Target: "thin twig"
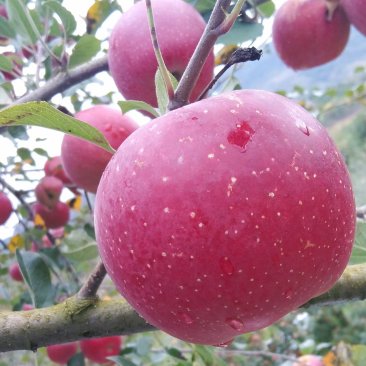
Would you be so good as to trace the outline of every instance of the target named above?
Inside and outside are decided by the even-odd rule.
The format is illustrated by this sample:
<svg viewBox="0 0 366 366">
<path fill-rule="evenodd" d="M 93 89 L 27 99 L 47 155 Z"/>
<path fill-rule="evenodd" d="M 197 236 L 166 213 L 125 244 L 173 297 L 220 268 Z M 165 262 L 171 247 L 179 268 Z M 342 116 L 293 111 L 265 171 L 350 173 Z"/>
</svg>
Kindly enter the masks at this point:
<svg viewBox="0 0 366 366">
<path fill-rule="evenodd" d="M 0 177 L 0 184 L 4 187 L 8 189 L 18 200 L 26 209 L 27 210 L 29 219 L 33 221 L 34 217 L 33 211 L 29 204 L 25 201 L 21 194 L 7 183 L 5 180 Z"/>
<path fill-rule="evenodd" d="M 93 209 L 91 204 L 90 199 L 88 195 L 88 193 L 85 189 L 84 192 L 84 194 L 86 199 L 89 210 L 89 213 L 92 214 L 93 214 Z"/>
<path fill-rule="evenodd" d="M 208 92 L 215 84 L 219 79 L 232 65 L 249 61 L 259 60 L 263 54 L 262 50 L 258 50 L 254 47 L 249 48 L 240 48 L 234 51 L 231 56 L 227 63 L 213 79 L 207 86 L 204 90 L 200 95 L 197 100 L 198 101 L 202 100 Z"/>
<path fill-rule="evenodd" d="M 95 297 L 97 292 L 107 273 L 104 265 L 102 261 L 100 260 L 90 276 L 89 277 L 87 281 L 80 290 L 78 294 L 78 298 L 91 298 Z"/>
</svg>

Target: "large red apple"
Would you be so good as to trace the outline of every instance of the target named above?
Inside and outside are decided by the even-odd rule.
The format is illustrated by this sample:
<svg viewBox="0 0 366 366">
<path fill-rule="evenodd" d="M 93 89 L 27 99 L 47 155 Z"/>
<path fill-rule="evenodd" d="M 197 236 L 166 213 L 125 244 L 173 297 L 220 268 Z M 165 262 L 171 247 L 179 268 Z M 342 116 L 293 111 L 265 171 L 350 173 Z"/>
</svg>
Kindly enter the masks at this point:
<svg viewBox="0 0 366 366">
<path fill-rule="evenodd" d="M 59 179 L 53 176 L 47 176 L 35 187 L 35 194 L 38 202 L 47 207 L 51 209 L 56 205 L 59 200 L 63 187 L 63 182 Z"/>
<path fill-rule="evenodd" d="M 95 204 L 95 224 L 99 251 L 108 273 L 121 294 L 149 323 L 178 338 L 194 343 L 216 345 L 227 343 L 239 334 L 251 332 L 268 326 L 310 299 L 330 289 L 345 269 L 351 253 L 355 232 L 355 203 L 349 174 L 339 151 L 326 131 L 316 119 L 298 104 L 277 94 L 254 90 L 243 90 L 220 95 L 171 112 L 143 126 L 123 143 L 108 165 L 100 182 Z"/>
<path fill-rule="evenodd" d="M 276 13 L 273 25 L 273 37 L 274 45 L 279 56 L 286 65 L 296 70 L 306 69 L 321 65 L 334 59 L 340 55 L 346 46 L 349 37 L 350 29 L 350 24 L 343 9 L 340 7 L 336 8 L 331 21 L 327 20 L 327 8 L 325 0 L 287 0 Z"/>
<path fill-rule="evenodd" d="M 13 280 L 21 282 L 23 281 L 23 277 L 19 267 L 18 263 L 14 263 L 11 267 L 10 266 L 8 271 L 10 276 Z"/>
<path fill-rule="evenodd" d="M 78 343 L 75 342 L 71 343 L 61 344 L 50 346 L 49 345 L 46 349 L 47 354 L 51 361 L 55 362 L 55 363 L 63 365 L 67 363 L 71 357 L 77 353 L 77 344 Z"/>
<path fill-rule="evenodd" d="M 46 176 L 54 176 L 62 181 L 66 186 L 73 185 L 73 183 L 70 179 L 66 174 L 64 170 L 61 161 L 61 156 L 57 156 L 52 158 L 45 163 L 44 169 Z"/>
<path fill-rule="evenodd" d="M 45 224 L 48 229 L 52 229 L 61 227 L 66 225 L 69 219 L 69 207 L 64 203 L 59 201 L 55 206 L 51 209 L 37 202 L 33 206 L 33 210 L 35 215 L 39 215 L 43 219 Z"/>
<path fill-rule="evenodd" d="M 91 361 L 98 364 L 104 364 L 108 362 L 108 366 L 109 365 L 115 364 L 107 359 L 107 357 L 115 356 L 119 354 L 122 342 L 122 338 L 119 336 L 114 336 L 112 337 L 107 337 L 103 338 L 91 339 L 80 341 L 81 350 L 85 357 Z"/>
<path fill-rule="evenodd" d="M 366 36 L 366 4 L 364 0 L 342 0 L 342 4 L 349 20 L 362 34 Z"/>
<path fill-rule="evenodd" d="M 78 187 L 90 192 L 96 193 L 100 179 L 106 166 L 112 157 L 111 153 L 89 142 L 70 135 L 65 135 L 62 144 L 62 150 L 61 154 L 62 164 L 67 174 L 70 178 Z M 100 105 L 80 112 L 75 115 L 76 118 L 91 125 L 100 131 L 105 137 L 113 148 L 117 149 L 126 138 L 134 131 L 138 128 L 138 124 L 128 116 L 123 116 L 120 111 L 104 105 Z"/>
<path fill-rule="evenodd" d="M 154 80 L 158 65 L 152 44 L 148 22 L 145 1 L 137 3 L 129 10 L 123 14 L 113 30 L 109 40 L 108 58 L 111 74 L 119 90 L 127 100 L 136 100 L 143 101 L 157 108 L 157 103 Z M 157 36 L 161 52 L 168 70 L 178 79 L 181 77 L 201 37 L 206 25 L 200 14 L 190 5 L 180 0 L 152 0 L 152 7 L 154 15 Z M 213 53 L 211 53 L 206 62 L 191 97 L 194 102 L 213 77 L 214 61 Z"/>
<path fill-rule="evenodd" d="M 12 212 L 12 207 L 11 202 L 5 193 L 0 191 L 0 225 L 3 225 L 9 218 Z"/>
<path fill-rule="evenodd" d="M 304 363 L 309 366 L 325 366 L 323 362 L 317 356 L 313 355 L 304 355 L 306 356 L 301 356 L 298 360 L 302 363 L 296 363 L 292 366 L 302 366 L 303 364 Z"/>
</svg>

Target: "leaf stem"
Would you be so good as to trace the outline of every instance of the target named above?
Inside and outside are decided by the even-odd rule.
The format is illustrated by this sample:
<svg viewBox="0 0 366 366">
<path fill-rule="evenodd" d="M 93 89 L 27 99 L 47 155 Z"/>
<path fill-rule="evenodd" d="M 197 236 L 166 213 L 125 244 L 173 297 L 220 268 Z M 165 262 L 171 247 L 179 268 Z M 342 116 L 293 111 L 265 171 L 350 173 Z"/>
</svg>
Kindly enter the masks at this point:
<svg viewBox="0 0 366 366">
<path fill-rule="evenodd" d="M 151 37 L 156 57 L 158 64 L 163 76 L 167 90 L 169 99 L 171 102 L 174 98 L 174 90 L 172 82 L 170 78 L 169 73 L 164 62 L 160 49 L 157 37 L 155 25 L 152 8 L 151 0 L 145 0 L 146 4 L 148 19 L 150 30 Z"/>
</svg>

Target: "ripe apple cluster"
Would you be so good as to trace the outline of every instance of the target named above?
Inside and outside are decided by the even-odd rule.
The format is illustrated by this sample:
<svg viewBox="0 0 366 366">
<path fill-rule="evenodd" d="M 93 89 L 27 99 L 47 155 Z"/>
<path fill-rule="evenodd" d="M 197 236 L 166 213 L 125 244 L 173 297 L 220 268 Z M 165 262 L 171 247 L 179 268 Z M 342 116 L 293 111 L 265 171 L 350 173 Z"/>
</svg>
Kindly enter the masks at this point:
<svg viewBox="0 0 366 366">
<path fill-rule="evenodd" d="M 363 0 L 343 0 L 338 4 L 337 0 L 333 1 L 319 0 L 287 0 L 276 13 L 273 25 L 273 39 L 275 48 L 279 56 L 286 65 L 296 70 L 306 69 L 318 66 L 326 63 L 336 58 L 343 52 L 348 40 L 350 32 L 350 24 L 353 24 L 362 34 L 366 35 L 366 7 Z"/>
</svg>

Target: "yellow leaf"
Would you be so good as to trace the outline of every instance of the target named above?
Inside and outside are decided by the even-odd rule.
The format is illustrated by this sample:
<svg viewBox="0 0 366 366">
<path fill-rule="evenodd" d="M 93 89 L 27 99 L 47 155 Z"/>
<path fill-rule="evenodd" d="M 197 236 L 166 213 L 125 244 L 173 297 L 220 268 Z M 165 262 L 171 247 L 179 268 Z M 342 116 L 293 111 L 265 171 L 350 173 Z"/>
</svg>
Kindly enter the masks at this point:
<svg viewBox="0 0 366 366">
<path fill-rule="evenodd" d="M 87 34 L 94 34 L 96 30 L 111 13 L 116 10 L 120 8 L 117 1 L 104 0 L 97 0 L 88 10 L 86 19 L 87 25 Z"/>
<path fill-rule="evenodd" d="M 24 162 L 26 164 L 30 164 L 34 161 L 31 159 L 25 159 Z"/>
<path fill-rule="evenodd" d="M 34 219 L 34 223 L 36 227 L 40 227 L 44 229 L 46 229 L 46 226 L 44 221 L 40 215 L 38 214 L 37 214 Z"/>
<path fill-rule="evenodd" d="M 8 245 L 9 250 L 13 253 L 15 253 L 16 249 L 17 248 L 21 249 L 24 248 L 24 242 L 25 242 L 23 237 L 18 234 L 11 238 L 11 239 Z"/>
<path fill-rule="evenodd" d="M 81 206 L 82 200 L 83 199 L 79 196 L 73 198 L 68 201 L 67 200 L 67 204 L 71 210 L 72 209 L 79 211 Z"/>
<path fill-rule="evenodd" d="M 215 66 L 221 65 L 222 64 L 226 64 L 229 60 L 233 52 L 239 48 L 237 45 L 227 45 L 229 46 L 224 46 L 218 53 L 215 58 Z"/>
<path fill-rule="evenodd" d="M 325 366 L 357 366 L 359 365 L 354 365 L 351 360 L 351 352 L 350 347 L 345 344 L 345 343 L 341 341 L 338 344 L 332 351 L 328 352 L 323 359 L 323 362 Z"/>
<path fill-rule="evenodd" d="M 1 35 L 0 40 L 0 46 L 8 46 L 9 44 L 9 39 L 5 37 L 2 37 Z"/>
</svg>

